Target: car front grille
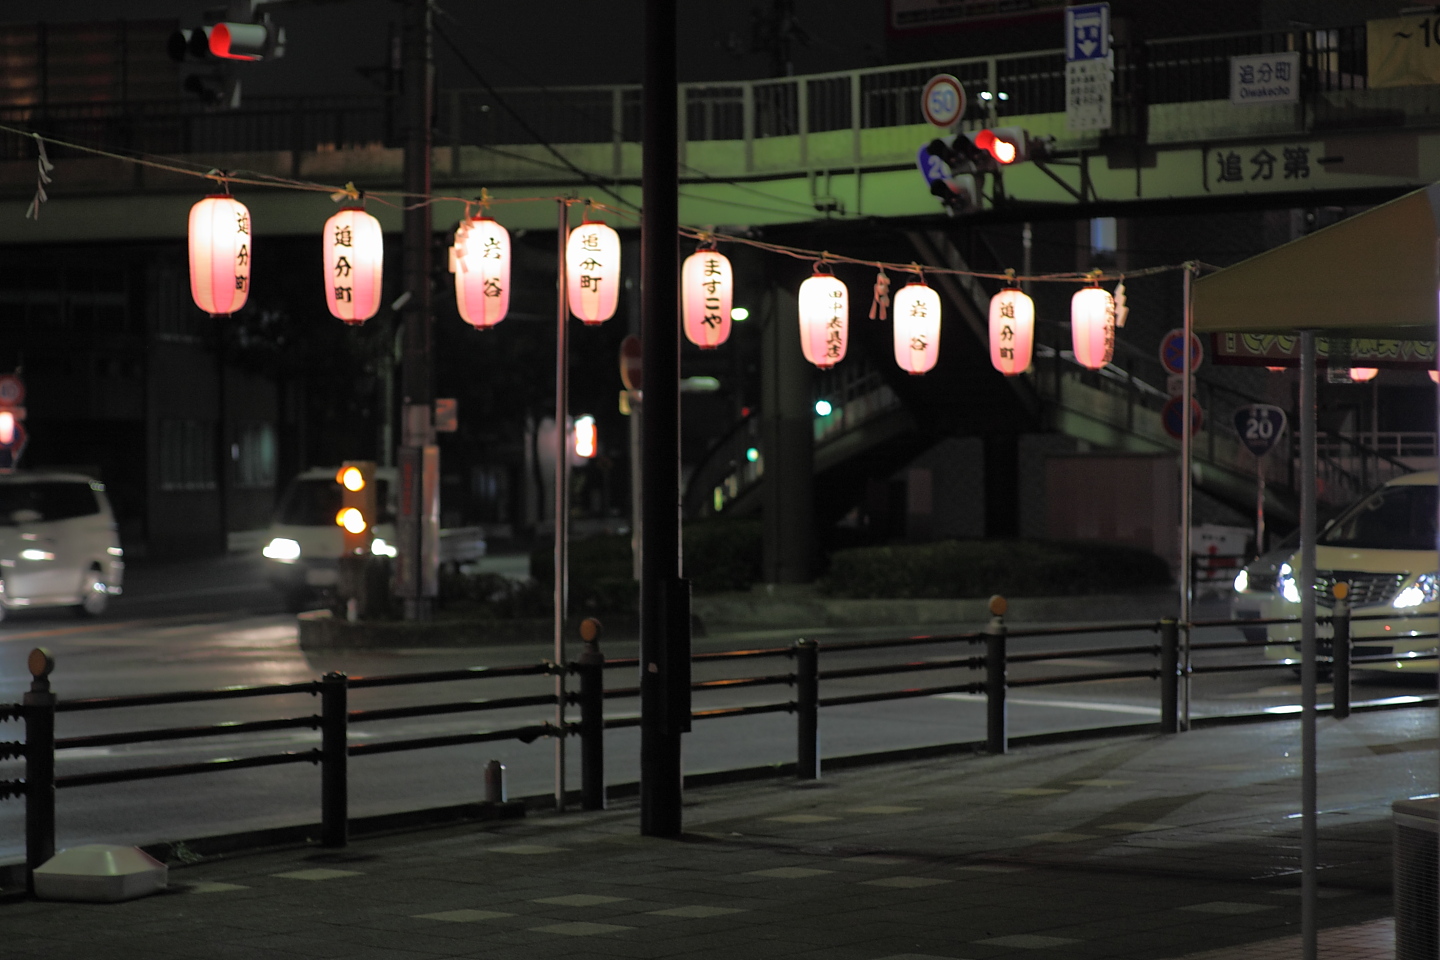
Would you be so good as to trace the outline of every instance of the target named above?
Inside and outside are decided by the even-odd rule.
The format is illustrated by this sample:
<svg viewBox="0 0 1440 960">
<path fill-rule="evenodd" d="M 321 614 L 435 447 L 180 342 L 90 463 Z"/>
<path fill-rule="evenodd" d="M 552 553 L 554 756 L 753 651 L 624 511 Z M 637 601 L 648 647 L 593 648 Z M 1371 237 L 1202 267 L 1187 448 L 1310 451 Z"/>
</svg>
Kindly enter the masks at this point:
<svg viewBox="0 0 1440 960">
<path fill-rule="evenodd" d="M 1317 604 L 1333 608 L 1334 602 L 1333 590 L 1335 583 L 1343 581 L 1349 585 L 1348 603 L 1353 608 L 1381 605 L 1389 603 L 1397 596 L 1406 573 L 1374 573 L 1355 571 L 1317 571 Z"/>
</svg>

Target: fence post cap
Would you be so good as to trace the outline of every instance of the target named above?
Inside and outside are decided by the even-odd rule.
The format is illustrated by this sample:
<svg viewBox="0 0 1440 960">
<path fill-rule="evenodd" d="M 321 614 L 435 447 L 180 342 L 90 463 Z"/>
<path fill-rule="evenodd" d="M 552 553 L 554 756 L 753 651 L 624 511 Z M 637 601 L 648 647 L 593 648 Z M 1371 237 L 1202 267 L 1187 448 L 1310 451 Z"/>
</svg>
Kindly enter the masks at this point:
<svg viewBox="0 0 1440 960">
<path fill-rule="evenodd" d="M 37 647 L 32 650 L 27 659 L 28 670 L 35 679 L 42 679 L 47 677 L 54 671 L 55 661 L 47 649 Z"/>
<path fill-rule="evenodd" d="M 1343 601 L 1347 599 L 1350 587 L 1346 581 L 1337 581 L 1332 588 L 1332 595 L 1336 600 Z"/>
<path fill-rule="evenodd" d="M 603 631 L 603 623 L 596 617 L 586 617 L 579 623 L 578 632 L 583 642 L 590 643 L 598 641 Z"/>
<path fill-rule="evenodd" d="M 1004 596 L 997 594 L 989 598 L 988 608 L 992 616 L 1004 616 L 1008 608 L 1008 602 Z"/>
</svg>

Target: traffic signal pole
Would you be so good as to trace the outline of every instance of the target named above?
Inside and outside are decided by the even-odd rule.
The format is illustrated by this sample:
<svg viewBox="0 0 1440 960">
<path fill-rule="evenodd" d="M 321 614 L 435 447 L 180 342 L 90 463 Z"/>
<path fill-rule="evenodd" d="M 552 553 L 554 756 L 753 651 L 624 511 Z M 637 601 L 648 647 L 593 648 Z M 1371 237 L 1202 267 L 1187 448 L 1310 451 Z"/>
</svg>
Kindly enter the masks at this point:
<svg viewBox="0 0 1440 960">
<path fill-rule="evenodd" d="M 404 294 L 409 296 L 403 307 L 402 410 L 399 493 L 397 586 L 407 620 L 429 620 L 438 587 L 438 450 L 434 443 L 433 416 L 431 247 L 432 243 L 432 207 L 420 200 L 430 194 L 434 71 L 432 0 L 406 0 L 402 47 L 403 113 L 405 120 L 404 188 L 408 198 L 404 213 L 402 250 Z"/>
<path fill-rule="evenodd" d="M 690 628 L 688 583 L 680 577 L 679 429 L 678 138 L 676 25 L 676 0 L 645 0 L 642 181 L 642 364 L 645 414 L 642 422 L 641 645 L 641 833 L 648 836 L 678 838 L 682 829 L 681 737 L 690 726 Z"/>
</svg>

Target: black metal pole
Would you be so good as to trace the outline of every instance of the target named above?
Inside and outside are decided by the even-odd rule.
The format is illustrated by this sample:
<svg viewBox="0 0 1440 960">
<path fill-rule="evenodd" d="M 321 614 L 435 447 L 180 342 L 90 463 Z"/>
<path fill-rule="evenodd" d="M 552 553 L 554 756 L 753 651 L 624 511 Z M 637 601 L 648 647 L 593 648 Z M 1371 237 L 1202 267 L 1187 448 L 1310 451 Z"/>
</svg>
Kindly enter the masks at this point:
<svg viewBox="0 0 1440 960">
<path fill-rule="evenodd" d="M 985 631 L 987 635 L 986 648 L 987 751 L 996 754 L 1008 753 L 1007 674 L 1007 629 L 1003 617 L 1008 605 L 1003 597 L 996 596 L 991 598 L 990 607 L 992 618 Z"/>
<path fill-rule="evenodd" d="M 814 640 L 802 639 L 795 643 L 797 738 L 797 778 L 811 780 L 818 779 L 820 774 L 818 714 L 818 645 Z"/>
<path fill-rule="evenodd" d="M 1179 721 L 1179 637 L 1178 622 L 1173 619 L 1164 619 L 1160 624 L 1161 657 L 1160 664 L 1161 698 L 1161 733 L 1178 733 L 1180 728 Z"/>
<path fill-rule="evenodd" d="M 56 663 L 45 649 L 35 648 L 28 657 L 28 666 L 33 678 L 30 690 L 23 695 L 23 708 L 26 726 L 25 756 L 27 885 L 33 894 L 33 872 L 55 854 L 55 784 L 54 780 L 55 708 L 57 698 L 51 690 L 48 678 Z"/>
<path fill-rule="evenodd" d="M 348 679 L 346 674 L 331 671 L 323 676 L 321 688 L 322 708 L 322 844 L 327 847 L 344 847 L 348 842 Z"/>
<path fill-rule="evenodd" d="M 597 625 L 591 636 L 585 636 L 582 624 L 583 649 L 576 664 L 579 677 L 581 760 L 581 804 L 583 810 L 603 810 L 606 805 L 604 774 L 604 734 L 603 707 L 605 658 L 598 646 L 599 633 L 598 621 L 586 620 Z"/>
<path fill-rule="evenodd" d="M 645 0 L 642 177 L 642 361 L 645 414 L 642 426 L 641 649 L 641 833 L 648 836 L 678 837 L 682 828 L 681 734 L 689 727 L 689 671 L 690 641 L 686 585 L 680 580 L 679 435 L 678 146 L 676 24 L 676 0 Z"/>
<path fill-rule="evenodd" d="M 1332 714 L 1335 719 L 1349 718 L 1351 711 L 1351 611 L 1348 603 L 1341 595 L 1340 584 L 1336 583 L 1336 599 L 1332 612 L 1332 693 L 1333 707 Z M 1344 592 L 1348 595 L 1348 587 Z"/>
</svg>

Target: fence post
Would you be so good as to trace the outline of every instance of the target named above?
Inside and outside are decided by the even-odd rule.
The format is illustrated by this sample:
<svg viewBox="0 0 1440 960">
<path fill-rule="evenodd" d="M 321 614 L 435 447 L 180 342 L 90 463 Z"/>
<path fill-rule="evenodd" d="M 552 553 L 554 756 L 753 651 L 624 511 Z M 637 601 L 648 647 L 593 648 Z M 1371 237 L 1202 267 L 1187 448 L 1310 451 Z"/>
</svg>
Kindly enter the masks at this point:
<svg viewBox="0 0 1440 960">
<path fill-rule="evenodd" d="M 1179 732 L 1179 635 L 1178 622 L 1173 619 L 1162 619 L 1159 626 L 1161 650 L 1160 654 L 1161 708 L 1160 727 L 1162 733 L 1173 734 Z"/>
<path fill-rule="evenodd" d="M 348 841 L 348 677 L 345 673 L 331 672 L 324 675 L 321 682 L 322 716 L 322 844 L 327 847 L 344 847 Z"/>
<path fill-rule="evenodd" d="M 583 810 L 603 810 L 606 806 L 604 770 L 604 722 L 603 718 L 604 670 L 605 659 L 597 644 L 603 630 L 601 623 L 597 618 L 585 618 L 578 629 L 585 646 L 576 663 L 576 671 L 579 675 L 580 745 L 582 777 L 581 806 Z"/>
<path fill-rule="evenodd" d="M 35 647 L 30 653 L 27 663 L 32 679 L 30 690 L 23 695 L 23 710 L 26 726 L 25 755 L 26 839 L 27 886 L 33 894 L 33 872 L 55 854 L 55 776 L 54 769 L 56 697 L 50 687 L 49 677 L 56 663 L 47 650 Z"/>
<path fill-rule="evenodd" d="M 985 684 L 987 703 L 987 751 L 994 754 L 1008 753 L 1007 674 L 1007 628 L 1003 619 L 1008 607 L 1006 599 L 999 595 L 993 595 L 988 603 L 992 617 L 986 629 L 986 675 Z"/>
<path fill-rule="evenodd" d="M 1332 714 L 1335 719 L 1346 719 L 1351 713 L 1351 663 L 1352 653 L 1351 630 L 1351 611 L 1347 601 L 1348 593 L 1348 584 L 1342 581 L 1335 584 L 1332 591 L 1335 601 L 1332 614 L 1332 665 L 1333 709 Z"/>
<path fill-rule="evenodd" d="M 818 718 L 818 645 L 814 640 L 800 639 L 794 645 L 796 668 L 797 760 L 797 778 L 807 780 L 818 780 L 820 773 L 820 762 Z"/>
</svg>

